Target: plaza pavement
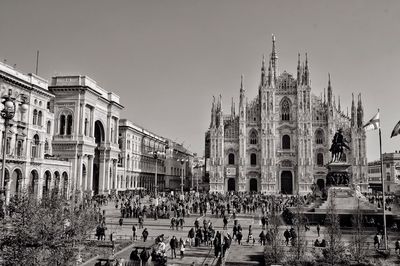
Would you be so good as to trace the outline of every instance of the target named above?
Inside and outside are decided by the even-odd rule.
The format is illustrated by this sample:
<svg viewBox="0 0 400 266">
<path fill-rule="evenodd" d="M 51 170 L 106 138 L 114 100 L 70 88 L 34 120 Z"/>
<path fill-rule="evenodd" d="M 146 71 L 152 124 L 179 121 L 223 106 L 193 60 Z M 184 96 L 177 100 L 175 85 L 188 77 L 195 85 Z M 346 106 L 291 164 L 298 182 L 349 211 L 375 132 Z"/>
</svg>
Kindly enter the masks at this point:
<svg viewBox="0 0 400 266">
<path fill-rule="evenodd" d="M 144 223 L 144 228 L 148 228 L 149 236 L 146 244 L 140 238 L 142 234 L 142 229 L 138 229 L 138 218 L 124 218 L 123 225 L 119 227 L 120 210 L 115 208 L 114 204 L 110 203 L 102 207 L 106 212 L 106 221 L 107 225 L 106 236 L 107 241 L 111 232 L 114 232 L 114 239 L 123 239 L 132 241 L 132 225 L 135 224 L 137 229 L 136 233 L 138 240 L 133 241 L 129 247 L 116 254 L 116 258 L 122 258 L 128 261 L 130 254 L 134 246 L 150 245 L 154 243 L 154 238 L 163 233 L 167 239 L 167 245 L 168 265 L 191 265 L 193 262 L 196 265 L 217 265 L 217 260 L 214 256 L 214 248 L 205 246 L 197 247 L 192 247 L 186 246 L 185 256 L 181 260 L 178 248 L 177 251 L 177 258 L 172 259 L 169 247 L 169 240 L 174 234 L 178 240 L 182 237 L 186 241 L 189 229 L 194 226 L 194 221 L 198 218 L 202 227 L 203 219 L 210 220 L 213 226 L 216 231 L 221 231 L 223 227 L 222 218 L 217 218 L 209 213 L 204 216 L 193 214 L 189 217 L 185 217 L 185 222 L 183 230 L 172 230 L 170 227 L 170 219 L 161 219 L 145 218 Z M 258 241 L 261 230 L 260 214 L 238 214 L 237 218 L 243 229 L 243 245 L 238 245 L 234 240 L 226 256 L 226 265 L 258 265 L 263 259 L 263 247 L 256 241 L 253 247 L 253 243 L 246 243 L 249 225 L 252 225 L 253 231 L 253 235 Z M 306 232 L 305 238 L 307 242 L 307 246 L 311 248 L 314 242 L 318 237 L 316 227 L 311 225 L 311 230 Z M 373 252 L 373 238 L 376 231 L 370 230 L 365 230 L 365 240 L 369 249 Z M 342 230 L 342 238 L 345 243 L 351 243 L 354 231 L 350 230 Z M 280 234 L 282 241 L 282 245 L 284 245 L 283 234 L 284 230 L 289 227 L 284 225 L 280 227 Z M 395 237 L 394 233 L 389 233 L 389 245 L 393 246 Z M 230 219 L 228 225 L 228 231 L 232 236 L 233 219 Z M 324 228 L 321 226 L 320 241 L 324 236 Z"/>
</svg>

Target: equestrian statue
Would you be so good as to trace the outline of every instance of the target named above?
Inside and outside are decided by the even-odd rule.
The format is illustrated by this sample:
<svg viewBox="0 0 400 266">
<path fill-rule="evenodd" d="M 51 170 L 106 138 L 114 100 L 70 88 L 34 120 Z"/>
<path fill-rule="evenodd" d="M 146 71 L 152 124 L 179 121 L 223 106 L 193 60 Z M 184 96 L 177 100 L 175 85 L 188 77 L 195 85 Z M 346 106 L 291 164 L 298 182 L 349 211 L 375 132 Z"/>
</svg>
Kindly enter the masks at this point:
<svg viewBox="0 0 400 266">
<path fill-rule="evenodd" d="M 347 145 L 348 141 L 344 138 L 342 129 L 340 128 L 335 134 L 333 138 L 331 147 L 329 151 L 331 152 L 332 158 L 331 162 L 338 162 L 342 161 L 344 152 L 344 148 L 347 148 L 345 149 L 350 150 L 349 146 Z"/>
</svg>

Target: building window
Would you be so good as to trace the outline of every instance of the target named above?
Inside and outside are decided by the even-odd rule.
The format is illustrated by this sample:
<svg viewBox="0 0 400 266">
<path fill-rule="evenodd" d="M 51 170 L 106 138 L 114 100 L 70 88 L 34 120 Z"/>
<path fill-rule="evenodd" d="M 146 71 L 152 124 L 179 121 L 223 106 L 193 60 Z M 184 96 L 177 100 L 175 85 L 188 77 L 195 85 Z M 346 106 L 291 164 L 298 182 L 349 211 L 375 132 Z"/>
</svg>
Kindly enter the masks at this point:
<svg viewBox="0 0 400 266">
<path fill-rule="evenodd" d="M 59 133 L 60 135 L 64 135 L 65 133 L 65 121 L 66 123 L 65 115 L 61 115 L 60 118 L 60 128 Z"/>
<path fill-rule="evenodd" d="M 290 137 L 287 135 L 283 135 L 282 140 L 282 149 L 290 149 Z"/>
<path fill-rule="evenodd" d="M 39 157 L 39 153 L 38 155 L 40 149 L 39 145 L 40 145 L 39 137 L 36 133 L 36 135 L 34 135 L 32 143 L 32 152 L 31 157 L 34 158 Z"/>
<path fill-rule="evenodd" d="M 234 165 L 235 163 L 235 155 L 232 153 L 231 152 L 228 156 L 228 164 L 230 165 Z"/>
<path fill-rule="evenodd" d="M 324 134 L 322 130 L 317 130 L 315 134 L 315 138 L 316 144 L 323 144 L 324 142 Z"/>
<path fill-rule="evenodd" d="M 22 154 L 22 140 L 18 140 L 17 143 L 17 148 L 16 152 L 17 156 L 21 156 Z"/>
<path fill-rule="evenodd" d="M 318 153 L 317 156 L 317 165 L 319 166 L 323 166 L 324 164 L 324 160 L 323 155 L 322 153 Z"/>
<path fill-rule="evenodd" d="M 88 134 L 87 135 L 88 127 L 88 120 L 89 119 L 85 118 L 84 129 L 84 135 L 87 136 Z"/>
<path fill-rule="evenodd" d="M 256 131 L 252 131 L 250 134 L 250 144 L 257 144 L 258 140 L 257 132 Z"/>
<path fill-rule="evenodd" d="M 390 173 L 387 173 L 387 181 L 390 181 L 390 177 L 391 177 Z"/>
<path fill-rule="evenodd" d="M 49 145 L 47 139 L 45 142 L 45 153 L 48 154 L 49 154 Z"/>
<path fill-rule="evenodd" d="M 11 150 L 11 138 L 7 138 L 6 147 L 6 154 L 10 154 Z"/>
<path fill-rule="evenodd" d="M 35 109 L 33 113 L 33 125 L 37 125 L 37 123 L 38 111 Z"/>
<path fill-rule="evenodd" d="M 47 123 L 47 130 L 46 128 L 47 134 L 51 134 L 51 123 L 49 120 Z"/>
<path fill-rule="evenodd" d="M 38 113 L 38 117 L 37 124 L 40 126 L 42 126 L 42 113 L 40 110 Z"/>
<path fill-rule="evenodd" d="M 250 165 L 254 166 L 257 165 L 257 157 L 255 153 L 252 153 L 250 156 Z"/>
<path fill-rule="evenodd" d="M 72 133 L 72 124 L 73 122 L 72 115 L 68 115 L 67 118 L 67 126 L 66 133 L 67 135 L 71 135 Z"/>
<path fill-rule="evenodd" d="M 290 119 L 290 105 L 288 100 L 286 99 L 282 102 L 281 107 L 281 119 L 284 121 L 289 121 Z"/>
</svg>

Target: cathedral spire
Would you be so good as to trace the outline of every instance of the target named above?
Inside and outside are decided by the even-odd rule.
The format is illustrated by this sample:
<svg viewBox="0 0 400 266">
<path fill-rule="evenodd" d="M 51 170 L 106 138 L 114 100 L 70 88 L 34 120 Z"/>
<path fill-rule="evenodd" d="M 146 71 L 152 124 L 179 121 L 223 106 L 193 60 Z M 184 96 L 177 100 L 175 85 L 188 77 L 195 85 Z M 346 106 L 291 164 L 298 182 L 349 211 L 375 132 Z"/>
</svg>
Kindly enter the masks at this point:
<svg viewBox="0 0 400 266">
<path fill-rule="evenodd" d="M 326 104 L 326 88 L 324 88 L 324 104 Z"/>
<path fill-rule="evenodd" d="M 306 52 L 305 55 L 305 67 L 304 71 L 305 81 L 305 85 L 309 85 L 309 77 L 310 77 L 308 65 L 308 56 Z"/>
<path fill-rule="evenodd" d="M 261 73 L 261 86 L 264 86 L 265 84 L 266 73 L 265 60 L 265 55 L 263 54 L 262 62 Z"/>
<path fill-rule="evenodd" d="M 300 85 L 301 73 L 300 58 L 300 53 L 298 53 L 298 58 L 297 73 L 297 84 Z"/>
<path fill-rule="evenodd" d="M 272 65 L 271 60 L 272 62 L 271 57 L 269 61 L 268 74 L 268 86 L 272 86 L 272 77 L 273 79 L 272 75 L 272 71 L 271 66 Z"/>
<path fill-rule="evenodd" d="M 328 106 L 332 106 L 332 90 L 330 77 L 330 73 L 328 73 Z"/>
<path fill-rule="evenodd" d="M 244 96 L 245 98 L 244 94 L 245 90 L 244 92 L 243 79 L 243 75 L 241 75 L 240 93 L 239 105 L 239 109 L 242 105 L 243 107 L 244 101 Z"/>
<path fill-rule="evenodd" d="M 361 128 L 362 126 L 363 128 L 363 110 L 361 98 L 361 93 L 359 93 L 358 98 L 357 116 L 357 126 Z"/>
<path fill-rule="evenodd" d="M 356 109 L 354 99 L 354 93 L 352 93 L 352 99 L 351 114 L 351 126 L 353 127 L 357 124 L 356 119 Z"/>
<path fill-rule="evenodd" d="M 234 99 L 232 96 L 231 109 L 231 116 L 234 117 L 235 115 L 235 108 L 234 103 Z"/>
<path fill-rule="evenodd" d="M 275 39 L 275 37 L 273 33 L 272 35 L 272 48 L 271 59 L 272 63 L 273 75 L 274 83 L 276 83 L 277 73 L 277 61 L 278 57 L 276 52 Z"/>
<path fill-rule="evenodd" d="M 213 96 L 213 98 L 211 110 L 211 119 L 210 128 L 214 127 L 215 125 L 215 120 L 216 116 L 215 111 L 216 113 L 215 106 L 215 96 Z"/>
<path fill-rule="evenodd" d="M 338 111 L 341 112 L 340 98 L 340 96 L 338 96 Z"/>
</svg>

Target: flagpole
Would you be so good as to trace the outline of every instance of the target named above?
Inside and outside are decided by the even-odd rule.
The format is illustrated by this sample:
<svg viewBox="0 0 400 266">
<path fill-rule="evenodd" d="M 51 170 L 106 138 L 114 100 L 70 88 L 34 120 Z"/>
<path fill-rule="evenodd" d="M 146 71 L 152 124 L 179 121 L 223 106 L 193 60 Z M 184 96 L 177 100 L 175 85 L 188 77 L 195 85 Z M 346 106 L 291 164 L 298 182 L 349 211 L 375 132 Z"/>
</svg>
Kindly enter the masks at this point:
<svg viewBox="0 0 400 266">
<path fill-rule="evenodd" d="M 381 129 L 379 126 L 379 139 L 380 151 L 381 169 L 382 190 L 383 198 L 383 217 L 384 235 L 384 240 L 385 250 L 387 250 L 387 240 L 386 221 L 386 214 L 385 191 L 385 187 L 383 171 L 383 161 L 382 148 L 381 133 Z"/>
</svg>

